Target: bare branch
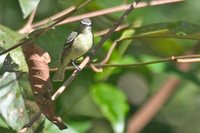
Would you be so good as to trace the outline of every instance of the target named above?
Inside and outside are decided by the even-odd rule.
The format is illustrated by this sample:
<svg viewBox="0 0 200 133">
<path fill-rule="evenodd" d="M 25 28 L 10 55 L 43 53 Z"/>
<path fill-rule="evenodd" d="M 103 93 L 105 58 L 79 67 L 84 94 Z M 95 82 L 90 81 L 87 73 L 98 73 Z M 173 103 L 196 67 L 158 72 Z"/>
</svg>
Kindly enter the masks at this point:
<svg viewBox="0 0 200 133">
<path fill-rule="evenodd" d="M 65 15 L 65 14 L 69 14 L 73 9 L 74 11 L 75 6 L 72 6 L 56 14 L 41 21 L 37 22 L 32 25 L 33 28 L 36 29 L 41 26 L 49 22 L 49 21 L 53 21 Z"/>
<path fill-rule="evenodd" d="M 124 11 L 130 8 L 130 4 L 126 4 L 128 5 L 124 5 L 113 7 L 110 8 L 97 11 L 95 11 L 88 13 L 68 18 L 57 25 L 62 25 L 64 24 L 73 22 L 78 21 L 85 18 L 90 18 L 100 16 L 107 14 L 113 13 L 115 12 Z M 141 2 L 134 8 L 140 8 L 148 6 L 154 6 L 159 5 L 172 3 L 183 2 L 183 0 L 153 0 L 155 1 L 147 2 Z"/>
<path fill-rule="evenodd" d="M 33 21 L 36 13 L 37 8 L 35 8 L 32 12 L 32 13 L 29 18 L 27 22 L 22 28 L 17 31 L 22 34 L 27 33 L 31 33 L 33 31 L 32 24 Z"/>
<path fill-rule="evenodd" d="M 100 64 L 106 64 L 110 58 L 114 49 L 117 45 L 119 40 L 115 40 L 117 41 L 114 41 L 109 49 L 109 50 L 106 55 L 105 57 Z"/>
<path fill-rule="evenodd" d="M 102 66 L 99 66 L 99 68 L 96 67 L 95 64 L 89 64 L 91 69 L 95 72 L 100 73 L 98 72 L 103 72 Z"/>
<path fill-rule="evenodd" d="M 115 23 L 111 29 L 110 27 L 110 30 L 105 34 L 97 45 L 93 48 L 92 52 L 93 54 L 97 51 L 96 50 L 100 48 L 104 43 L 111 35 L 117 28 L 121 23 L 122 25 L 122 23 L 126 18 L 135 8 L 137 4 L 140 0 L 137 1 L 132 3 L 129 7 L 123 14 L 119 19 L 118 22 Z"/>
<path fill-rule="evenodd" d="M 106 67 L 138 67 L 148 65 L 159 63 L 167 62 L 172 61 L 179 63 L 188 63 L 187 60 L 188 60 L 191 62 L 189 63 L 198 62 L 196 61 L 200 62 L 200 55 L 196 54 L 198 55 L 193 55 L 177 56 L 171 56 L 171 57 L 158 60 L 145 62 L 139 63 L 122 64 L 108 64 L 98 63 L 90 64 L 84 67 L 85 68 L 89 68 L 96 67 L 93 69 L 98 69 L 96 70 L 95 71 L 99 72 L 103 71 L 99 68 Z M 66 70 L 73 70 L 76 68 L 73 66 L 68 66 L 67 65 Z M 52 68 L 54 69 L 50 69 L 51 72 L 57 71 L 57 68 Z M 184 60 L 181 62 L 179 61 Z"/>
<path fill-rule="evenodd" d="M 60 94 L 64 93 L 63 92 L 66 88 L 66 86 L 67 88 L 70 84 L 75 78 L 78 74 L 79 73 L 76 69 L 72 74 L 64 83 L 54 94 L 52 97 L 52 100 L 56 100 L 57 97 L 61 95 Z M 79 64 L 80 71 L 85 67 L 90 60 L 90 58 L 88 55 L 80 65 Z"/>
<path fill-rule="evenodd" d="M 105 35 L 109 30 L 110 29 L 104 29 L 106 30 L 99 31 L 95 33 L 94 32 L 94 37 Z M 123 29 L 127 28 L 131 25 L 125 24 L 123 24 L 119 26 L 118 27 L 115 31 L 119 31 Z"/>
<path fill-rule="evenodd" d="M 2 55 L 22 45 L 27 43 L 28 42 L 33 40 L 37 37 L 43 34 L 49 30 L 53 27 L 58 23 L 59 23 L 74 13 L 79 9 L 85 5 L 85 2 L 87 5 L 89 1 L 93 1 L 92 0 L 88 0 L 84 2 L 78 6 L 74 8 L 73 8 L 68 12 L 54 21 L 52 24 L 45 28 L 41 29 L 41 31 L 36 34 L 32 37 L 28 38 L 23 38 L 20 42 L 13 46 L 7 49 L 0 53 L 0 55 Z"/>
</svg>

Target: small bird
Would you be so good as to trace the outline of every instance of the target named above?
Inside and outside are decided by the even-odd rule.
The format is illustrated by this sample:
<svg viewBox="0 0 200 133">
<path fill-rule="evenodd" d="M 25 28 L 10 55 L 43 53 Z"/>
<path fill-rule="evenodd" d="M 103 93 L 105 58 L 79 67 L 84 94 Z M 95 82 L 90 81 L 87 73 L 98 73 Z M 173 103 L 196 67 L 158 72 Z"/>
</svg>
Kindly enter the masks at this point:
<svg viewBox="0 0 200 133">
<path fill-rule="evenodd" d="M 93 44 L 93 35 L 91 25 L 91 20 L 88 18 L 81 20 L 80 25 L 77 31 L 72 31 L 66 40 L 64 44 L 64 49 L 61 56 L 60 61 L 60 65 L 59 63 L 58 69 L 55 74 L 53 78 L 53 81 L 63 81 L 65 76 L 65 68 L 70 62 L 77 68 L 75 69 L 79 69 L 75 64 L 73 61 L 80 57 L 89 51 Z"/>
</svg>

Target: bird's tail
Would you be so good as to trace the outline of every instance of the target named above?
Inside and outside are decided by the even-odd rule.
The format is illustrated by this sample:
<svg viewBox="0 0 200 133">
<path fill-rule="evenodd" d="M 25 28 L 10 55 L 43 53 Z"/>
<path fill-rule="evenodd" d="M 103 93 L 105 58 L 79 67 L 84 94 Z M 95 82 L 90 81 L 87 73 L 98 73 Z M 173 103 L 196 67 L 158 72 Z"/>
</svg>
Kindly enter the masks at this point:
<svg viewBox="0 0 200 133">
<path fill-rule="evenodd" d="M 65 74 L 65 66 L 61 65 L 62 66 L 59 66 L 58 70 L 56 72 L 53 77 L 53 81 L 60 81 L 60 82 L 64 80 Z"/>
</svg>

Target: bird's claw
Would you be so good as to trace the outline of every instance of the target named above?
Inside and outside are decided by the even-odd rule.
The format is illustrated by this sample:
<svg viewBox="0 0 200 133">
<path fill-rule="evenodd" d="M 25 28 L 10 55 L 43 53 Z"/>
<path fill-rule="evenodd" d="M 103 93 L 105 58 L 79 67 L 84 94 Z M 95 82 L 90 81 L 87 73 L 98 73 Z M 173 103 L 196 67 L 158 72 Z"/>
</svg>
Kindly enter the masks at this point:
<svg viewBox="0 0 200 133">
<path fill-rule="evenodd" d="M 79 73 L 81 70 L 81 68 L 75 64 L 75 63 L 72 59 L 72 62 L 71 60 L 72 64 Z"/>
</svg>

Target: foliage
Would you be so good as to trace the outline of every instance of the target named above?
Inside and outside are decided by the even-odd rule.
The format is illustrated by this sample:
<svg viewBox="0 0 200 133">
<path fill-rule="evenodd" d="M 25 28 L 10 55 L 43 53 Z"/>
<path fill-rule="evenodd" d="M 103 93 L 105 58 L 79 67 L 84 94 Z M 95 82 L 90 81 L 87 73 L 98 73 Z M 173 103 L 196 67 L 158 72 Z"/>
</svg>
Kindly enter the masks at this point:
<svg viewBox="0 0 200 133">
<path fill-rule="evenodd" d="M 69 127 L 61 132 L 66 133 L 77 133 L 81 132 L 94 133 L 108 133 L 112 132 L 119 133 L 125 132 L 128 121 L 135 113 L 150 97 L 156 93 L 169 77 L 175 77 L 179 79 L 180 83 L 175 94 L 160 111 L 142 131 L 146 133 L 157 132 L 189 132 L 198 133 L 200 129 L 198 125 L 200 121 L 200 115 L 198 110 L 200 93 L 198 88 L 199 84 L 199 63 L 192 63 L 189 72 L 184 72 L 173 62 L 136 67 L 103 67 L 103 72 L 99 73 L 95 72 L 89 67 L 80 72 L 75 80 L 70 85 L 68 89 L 55 101 L 56 107 L 56 112 Z M 183 2 L 156 6 L 146 7 L 134 10 L 127 18 L 124 23 L 130 26 L 114 33 L 111 36 L 93 58 L 94 63 L 101 62 L 104 58 L 114 42 L 116 45 L 107 64 L 128 64 L 159 60 L 166 57 L 185 55 L 190 50 L 199 53 L 200 27 L 199 23 L 200 19 L 194 12 L 199 12 L 200 1 L 192 1 L 186 0 Z M 1 75 L 0 80 L 0 131 L 10 133 L 18 131 L 26 124 L 39 109 L 33 96 L 28 78 L 28 69 L 20 46 L 6 54 L 0 56 Z M 30 34 L 20 34 L 19 32 L 26 23 L 33 10 L 37 7 L 37 11 L 33 23 L 35 26 L 40 21 L 58 13 L 73 5 L 77 5 L 81 0 L 71 1 L 57 0 L 53 1 L 27 0 L 9 1 L 0 0 L 0 52 L 1 52 L 19 43 L 22 38 L 28 39 L 41 31 L 42 28 L 51 23 L 51 19 L 40 27 Z M 47 51 L 51 58 L 49 66 L 51 71 L 57 66 L 62 47 L 67 35 L 79 25 L 79 21 L 57 26 L 50 29 L 45 33 L 34 38 L 34 43 Z M 74 17 L 78 14 L 83 14 L 97 10 L 105 9 L 131 2 L 132 1 L 122 1 L 95 0 L 74 13 Z M 108 14 L 91 18 L 93 23 L 92 27 L 94 33 L 112 27 L 113 23 L 119 19 L 121 12 Z M 39 120 L 35 122 L 28 132 L 59 132 L 59 129 L 53 124 L 42 116 Z M 63 84 L 55 82 L 52 82 L 54 92 Z M 95 45 L 100 40 L 100 36 L 96 36 L 94 41 Z M 66 72 L 66 79 L 71 75 L 72 69 Z M 52 78 L 54 71 L 49 74 Z"/>
</svg>

